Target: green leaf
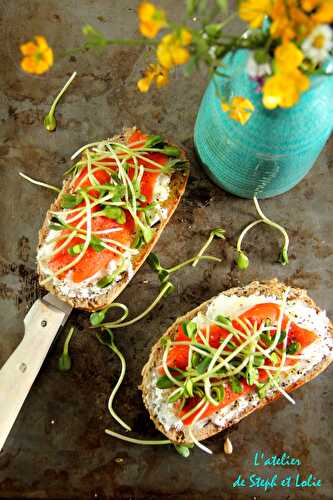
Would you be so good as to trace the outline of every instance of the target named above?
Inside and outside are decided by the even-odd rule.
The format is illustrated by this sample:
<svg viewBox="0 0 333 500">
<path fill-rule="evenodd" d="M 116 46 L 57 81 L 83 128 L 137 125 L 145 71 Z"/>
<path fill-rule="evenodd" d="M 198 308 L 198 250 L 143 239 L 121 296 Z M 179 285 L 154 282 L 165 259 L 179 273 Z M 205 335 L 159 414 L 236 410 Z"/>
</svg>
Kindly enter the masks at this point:
<svg viewBox="0 0 333 500">
<path fill-rule="evenodd" d="M 237 267 L 241 270 L 244 270 L 248 268 L 249 264 L 249 260 L 247 256 L 244 252 L 240 251 L 237 255 L 236 262 Z"/>
<path fill-rule="evenodd" d="M 103 243 L 100 238 L 97 237 L 93 235 L 91 238 L 89 245 L 97 252 L 100 252 L 105 248 Z"/>
<path fill-rule="evenodd" d="M 103 308 L 102 310 L 98 311 L 95 312 L 90 315 L 90 321 L 91 325 L 95 327 L 102 323 L 104 321 L 106 312 Z"/>
<path fill-rule="evenodd" d="M 206 357 L 197 365 L 196 370 L 200 375 L 205 373 L 206 372 L 212 358 Z"/>
<path fill-rule="evenodd" d="M 122 208 L 118 207 L 116 207 L 108 206 L 104 208 L 100 214 L 108 218 L 113 219 L 119 224 L 124 224 L 126 221 L 126 216 L 125 212 Z"/>
<path fill-rule="evenodd" d="M 162 268 L 160 262 L 160 260 L 157 254 L 153 252 L 151 252 L 148 256 L 146 260 L 152 271 L 159 272 Z"/>
<path fill-rule="evenodd" d="M 69 209 L 77 207 L 83 200 L 83 197 L 79 194 L 74 195 L 72 194 L 63 194 L 60 204 L 62 209 Z"/>
<path fill-rule="evenodd" d="M 182 323 L 182 328 L 186 336 L 190 338 L 191 339 L 193 339 L 197 331 L 197 326 L 194 322 L 190 321 L 187 320 Z"/>
<path fill-rule="evenodd" d="M 218 37 L 220 35 L 222 27 L 222 23 L 212 23 L 207 25 L 206 25 L 204 29 L 208 36 L 212 38 Z"/>
<path fill-rule="evenodd" d="M 74 257 L 79 254 L 80 254 L 84 245 L 82 244 L 77 244 L 67 248 L 67 252 L 73 257 Z"/>
<path fill-rule="evenodd" d="M 291 342 L 287 347 L 286 351 L 287 353 L 288 354 L 293 355 L 300 351 L 301 347 L 301 344 L 298 342 Z"/>
<path fill-rule="evenodd" d="M 144 145 L 144 148 L 151 148 L 155 146 L 159 145 L 163 146 L 164 144 L 163 138 L 159 135 L 155 135 L 153 136 L 149 136 Z"/>
<path fill-rule="evenodd" d="M 279 262 L 283 265 L 285 266 L 286 265 L 289 263 L 288 252 L 287 248 L 284 246 L 281 250 L 279 256 Z"/>
<path fill-rule="evenodd" d="M 189 165 L 189 161 L 178 158 L 176 158 L 169 160 L 169 161 L 166 165 L 161 167 L 162 174 L 163 173 L 171 173 L 175 171 L 180 171 L 182 172 L 188 170 Z"/>
<path fill-rule="evenodd" d="M 150 227 L 146 226 L 142 227 L 141 229 L 144 241 L 147 243 L 148 243 L 152 240 L 153 236 L 153 231 Z"/>
<path fill-rule="evenodd" d="M 187 396 L 188 395 L 189 397 L 193 397 L 193 383 L 191 379 L 187 379 L 184 385 L 184 389 Z"/>
<path fill-rule="evenodd" d="M 181 398 L 183 397 L 183 391 L 179 391 L 172 396 L 168 398 L 168 402 L 170 403 L 173 403 L 177 401 Z"/>
<path fill-rule="evenodd" d="M 170 274 L 166 269 L 163 268 L 158 272 L 158 276 L 161 283 L 162 284 L 166 283 L 169 279 Z"/>
<path fill-rule="evenodd" d="M 253 364 L 255 367 L 259 367 L 263 365 L 265 363 L 265 359 L 263 355 L 255 355 L 253 360 Z"/>
<path fill-rule="evenodd" d="M 211 390 L 212 396 L 219 402 L 223 401 L 225 393 L 223 385 L 218 385 L 220 386 L 213 386 Z"/>
<path fill-rule="evenodd" d="M 163 153 L 168 156 L 177 158 L 180 156 L 181 152 L 178 147 L 172 146 L 165 146 L 163 149 Z"/>
<path fill-rule="evenodd" d="M 279 355 L 278 357 L 277 353 L 273 352 L 270 356 L 270 359 L 274 367 L 279 361 Z"/>
<path fill-rule="evenodd" d="M 185 458 L 188 458 L 190 454 L 190 448 L 193 448 L 193 444 L 184 444 L 178 445 L 174 444 L 174 446 L 176 450 L 179 454 L 180 455 Z"/>
<path fill-rule="evenodd" d="M 212 235 L 217 238 L 224 239 L 225 239 L 225 230 L 222 228 L 214 228 L 211 232 Z"/>
<path fill-rule="evenodd" d="M 252 366 L 249 366 L 247 370 L 246 377 L 247 383 L 251 386 L 258 380 L 259 376 L 259 374 L 258 369 Z"/>
<path fill-rule="evenodd" d="M 232 326 L 232 322 L 231 322 L 230 318 L 227 317 L 223 315 L 218 315 L 215 319 L 215 321 L 219 322 L 219 323 L 227 325 Z M 222 341 L 225 339 L 221 339 Z"/>
<path fill-rule="evenodd" d="M 156 386 L 160 389 L 166 389 L 170 388 L 174 386 L 174 383 L 169 379 L 167 375 L 166 375 L 159 377 L 159 378 L 156 383 Z M 178 380 L 179 380 L 183 377 L 181 376 L 177 377 L 174 377 Z"/>
<path fill-rule="evenodd" d="M 137 228 L 136 235 L 133 243 L 133 247 L 137 249 L 141 248 L 144 243 L 144 241 L 141 229 L 139 228 Z"/>
<path fill-rule="evenodd" d="M 230 377 L 229 379 L 231 386 L 232 392 L 239 394 L 243 392 L 243 387 L 241 383 L 238 378 L 234 377 Z"/>
<path fill-rule="evenodd" d="M 266 397 L 267 391 L 270 385 L 262 383 L 257 385 L 257 389 L 258 395 L 260 399 L 264 399 Z"/>
<path fill-rule="evenodd" d="M 102 288 L 104 288 L 114 283 L 117 273 L 115 272 L 110 275 L 105 276 L 102 278 L 96 283 L 97 287 Z"/>
<path fill-rule="evenodd" d="M 199 2 L 199 0 L 186 0 L 186 11 L 188 15 L 189 16 L 191 17 L 195 15 L 197 11 Z"/>
<path fill-rule="evenodd" d="M 59 231 L 63 229 L 63 225 L 59 224 L 49 224 L 49 227 L 48 225 L 49 230 Z"/>
<path fill-rule="evenodd" d="M 254 51 L 254 58 L 258 65 L 259 64 L 264 64 L 268 62 L 269 58 L 269 56 L 266 50 L 262 48 L 260 48 Z"/>
<path fill-rule="evenodd" d="M 71 358 L 69 354 L 67 353 L 62 353 L 58 361 L 58 367 L 59 371 L 65 372 L 70 370 L 72 365 Z"/>
<path fill-rule="evenodd" d="M 215 0 L 217 5 L 224 13 L 227 12 L 228 8 L 228 0 Z"/>
<path fill-rule="evenodd" d="M 201 357 L 199 353 L 197 352 L 193 352 L 191 360 L 191 364 L 192 368 L 196 368 L 198 365 L 201 359 Z"/>
</svg>

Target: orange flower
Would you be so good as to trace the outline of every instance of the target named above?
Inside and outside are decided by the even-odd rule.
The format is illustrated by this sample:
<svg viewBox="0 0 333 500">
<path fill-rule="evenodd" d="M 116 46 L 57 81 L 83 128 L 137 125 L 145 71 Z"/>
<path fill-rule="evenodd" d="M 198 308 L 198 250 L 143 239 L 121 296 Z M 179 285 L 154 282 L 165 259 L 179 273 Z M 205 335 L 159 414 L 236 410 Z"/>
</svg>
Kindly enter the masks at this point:
<svg viewBox="0 0 333 500">
<path fill-rule="evenodd" d="M 21 45 L 20 49 L 24 57 L 21 61 L 21 67 L 25 72 L 35 74 L 41 74 L 47 71 L 53 64 L 53 53 L 52 48 L 49 47 L 46 39 L 42 36 L 35 36 L 35 42 L 31 41 Z"/>
<path fill-rule="evenodd" d="M 241 96 L 234 96 L 229 103 L 221 101 L 222 110 L 228 114 L 230 118 L 238 122 L 243 125 L 249 120 L 255 108 L 250 100 L 245 98 Z"/>
<path fill-rule="evenodd" d="M 140 23 L 139 28 L 141 32 L 145 37 L 150 38 L 155 38 L 161 29 L 167 26 L 166 17 L 164 10 L 155 8 L 155 5 L 149 2 L 142 2 L 139 6 L 138 11 L 138 15 Z"/>
<path fill-rule="evenodd" d="M 318 7 L 316 11 L 313 16 L 313 18 L 316 22 L 317 23 L 323 23 L 328 24 L 333 23 L 333 0 L 323 0 L 318 2 Z"/>
<path fill-rule="evenodd" d="M 272 23 L 270 28 L 270 32 L 273 38 L 281 38 L 285 41 L 289 41 L 295 38 L 302 39 L 308 35 L 313 29 L 315 24 L 313 18 L 305 13 L 299 6 L 295 0 L 275 0 L 273 6 L 271 13 Z M 308 2 L 312 2 L 312 0 L 307 0 Z"/>
<path fill-rule="evenodd" d="M 164 86 L 168 83 L 168 70 L 159 65 L 155 64 L 151 64 L 145 72 L 143 77 L 137 82 L 137 86 L 140 92 L 144 93 L 148 92 L 153 82 L 155 81 L 157 88 Z"/>
</svg>

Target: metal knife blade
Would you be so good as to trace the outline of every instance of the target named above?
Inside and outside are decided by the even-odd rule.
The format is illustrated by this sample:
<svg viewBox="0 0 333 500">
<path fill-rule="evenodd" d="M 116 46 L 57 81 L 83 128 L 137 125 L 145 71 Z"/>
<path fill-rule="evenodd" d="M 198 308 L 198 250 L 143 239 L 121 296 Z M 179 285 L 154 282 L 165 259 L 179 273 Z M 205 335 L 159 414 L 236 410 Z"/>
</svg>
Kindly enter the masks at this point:
<svg viewBox="0 0 333 500">
<path fill-rule="evenodd" d="M 73 308 L 49 293 L 42 298 L 37 300 L 32 306 L 24 319 L 25 334 L 21 342 L 0 370 L 0 451 L 3 446 L 37 375 L 52 344 L 61 326 L 65 324 Z"/>
</svg>

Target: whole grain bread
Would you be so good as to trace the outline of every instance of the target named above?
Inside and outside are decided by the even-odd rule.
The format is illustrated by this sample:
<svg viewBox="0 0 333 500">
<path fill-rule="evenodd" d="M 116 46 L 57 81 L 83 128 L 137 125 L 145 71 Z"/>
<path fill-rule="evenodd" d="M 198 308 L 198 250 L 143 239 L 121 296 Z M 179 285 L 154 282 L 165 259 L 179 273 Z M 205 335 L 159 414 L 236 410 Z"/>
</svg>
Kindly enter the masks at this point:
<svg viewBox="0 0 333 500">
<path fill-rule="evenodd" d="M 161 365 L 163 349 L 160 339 L 153 347 L 148 361 L 142 371 L 142 385 L 138 388 L 141 389 L 144 403 L 157 429 L 167 436 L 172 442 L 179 443 L 184 443 L 189 442 L 188 436 L 182 430 L 178 430 L 174 428 L 167 430 L 159 420 L 156 414 L 154 414 L 150 401 L 150 390 L 152 383 L 152 376 L 155 368 Z M 287 289 L 286 285 L 274 279 L 266 282 L 259 282 L 255 281 L 244 287 L 240 287 L 229 289 L 222 293 L 228 296 L 235 296 L 244 297 L 256 294 L 259 295 L 274 296 L 281 298 Z M 212 436 L 230 426 L 235 424 L 254 411 L 262 408 L 274 400 L 281 397 L 281 392 L 276 392 L 271 396 L 258 401 L 258 405 L 246 407 L 238 412 L 236 417 L 231 420 L 223 427 L 218 426 L 208 419 L 208 424 L 193 433 L 198 440 L 204 440 Z M 291 385 L 285 388 L 287 392 L 291 392 L 313 379 L 326 369 L 333 360 L 333 352 L 324 358 L 311 371 Z M 210 303 L 216 298 L 214 297 L 176 320 L 174 324 L 166 331 L 162 337 L 168 337 L 174 341 L 178 331 L 178 326 L 187 320 L 192 320 L 200 311 L 204 315 Z M 306 290 L 297 288 L 290 288 L 287 301 L 300 300 L 306 305 L 314 309 L 319 313 L 320 310 L 312 299 L 307 294 Z M 330 336 L 333 338 L 333 326 L 330 321 L 328 327 Z"/>
<path fill-rule="evenodd" d="M 53 279 L 44 284 L 42 282 L 47 277 L 43 271 L 39 262 L 37 260 L 37 271 L 41 285 L 62 300 L 77 308 L 88 311 L 95 311 L 105 307 L 114 301 L 118 295 L 122 292 L 134 275 L 139 269 L 156 244 L 163 230 L 168 223 L 172 215 L 176 209 L 185 191 L 186 186 L 189 174 L 189 170 L 185 171 L 176 171 L 172 173 L 170 183 L 170 193 L 168 199 L 160 203 L 161 207 L 167 210 L 167 216 L 154 225 L 154 234 L 152 240 L 141 247 L 139 253 L 132 258 L 133 271 L 130 276 L 126 271 L 121 275 L 121 279 L 105 289 L 105 293 L 97 295 L 93 295 L 89 298 L 71 297 L 63 293 L 57 282 Z M 50 206 L 39 234 L 38 251 L 44 243 L 49 232 L 49 224 L 52 216 L 51 211 L 57 211 L 61 210 L 61 199 L 63 194 L 69 191 L 71 177 L 65 180 L 61 191 L 56 199 Z M 122 134 L 113 137 L 112 140 L 126 144 L 136 128 L 123 129 Z M 186 159 L 185 151 L 181 150 L 181 158 Z"/>
</svg>

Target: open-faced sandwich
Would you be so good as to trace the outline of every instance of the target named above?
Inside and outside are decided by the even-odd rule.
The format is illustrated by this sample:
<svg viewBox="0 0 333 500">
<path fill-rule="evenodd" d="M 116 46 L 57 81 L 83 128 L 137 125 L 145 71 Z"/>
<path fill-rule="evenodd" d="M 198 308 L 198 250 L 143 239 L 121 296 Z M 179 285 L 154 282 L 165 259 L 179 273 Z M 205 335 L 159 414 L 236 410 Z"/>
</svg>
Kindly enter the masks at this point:
<svg viewBox="0 0 333 500">
<path fill-rule="evenodd" d="M 188 163 L 183 152 L 177 147 L 166 143 L 160 136 L 148 136 L 135 129 L 125 129 L 122 135 L 82 147 L 72 158 L 81 154 L 81 159 L 74 165 L 64 183 L 63 189 L 49 210 L 40 233 L 37 259 L 40 284 L 63 300 L 76 307 L 91 311 L 105 307 L 119 295 L 149 254 L 178 204 L 184 191 L 188 177 Z"/>
<path fill-rule="evenodd" d="M 201 441 L 232 425 L 255 410 L 261 408 L 282 395 L 294 403 L 289 393 L 314 378 L 333 361 L 333 328 L 324 311 L 320 310 L 302 289 L 289 288 L 275 280 L 264 283 L 254 282 L 243 288 L 233 288 L 222 293 L 177 320 L 166 332 L 153 348 L 149 360 L 143 369 L 142 389 L 144 402 L 156 427 L 174 443 L 195 443 L 206 451 L 210 451 Z"/>
</svg>

